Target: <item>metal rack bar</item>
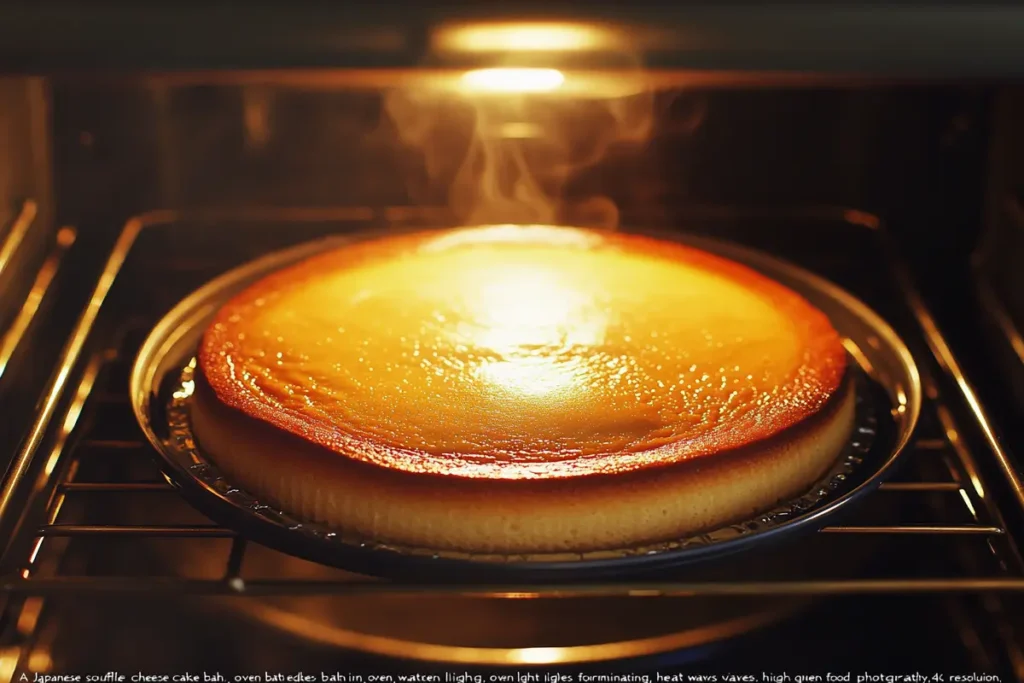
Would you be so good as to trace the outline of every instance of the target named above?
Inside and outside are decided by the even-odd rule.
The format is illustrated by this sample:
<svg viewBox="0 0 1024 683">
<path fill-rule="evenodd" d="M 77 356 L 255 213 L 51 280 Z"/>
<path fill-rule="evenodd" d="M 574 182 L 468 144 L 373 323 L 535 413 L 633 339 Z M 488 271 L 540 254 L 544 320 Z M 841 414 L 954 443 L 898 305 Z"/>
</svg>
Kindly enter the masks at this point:
<svg viewBox="0 0 1024 683">
<path fill-rule="evenodd" d="M 239 578 L 247 546 L 245 538 L 235 538 L 232 543 L 230 551 L 224 578 L 229 581 Z"/>
<path fill-rule="evenodd" d="M 25 300 L 11 324 L 0 338 L 0 378 L 4 375 L 10 362 L 36 318 L 46 296 L 51 290 L 51 286 L 65 258 L 67 252 L 76 241 L 76 232 L 70 228 L 62 228 L 56 235 L 55 246 L 40 268 Z M 0 270 L 4 267 L 0 262 Z"/>
<path fill-rule="evenodd" d="M 898 264 L 894 264 L 894 273 L 904 291 L 907 301 L 921 328 L 934 357 L 944 371 L 952 377 L 979 426 L 988 447 L 991 451 L 1001 472 L 1007 480 L 1018 507 L 1024 512 L 1024 481 L 997 436 L 987 412 L 974 390 L 934 319 L 917 290 L 909 274 Z"/>
<path fill-rule="evenodd" d="M 6 581 L 0 585 L 0 591 L 21 594 L 79 594 L 83 593 L 224 596 L 343 595 L 454 595 L 484 598 L 510 598 L 651 597 L 831 595 L 966 593 L 1001 591 L 1019 593 L 1024 592 L 1024 578 L 829 580 L 726 583 L 722 582 L 693 583 L 677 582 L 614 584 L 483 585 L 479 584 L 405 584 L 374 580 L 348 581 L 272 580 L 213 580 L 149 577 L 106 576 L 102 577 L 67 577 Z"/>
<path fill-rule="evenodd" d="M 0 539 L 8 526 L 7 521 L 13 514 L 10 509 L 39 451 L 50 423 L 56 411 L 74 367 L 78 360 L 105 298 L 113 284 L 116 271 L 120 268 L 128 252 L 115 249 L 85 309 L 79 318 L 70 337 L 62 351 L 62 362 L 50 379 L 36 419 L 15 458 L 10 475 L 0 489 Z M 3 548 L 5 555 L 11 539 L 9 535 Z M 129 243 L 134 241 L 133 234 Z"/>
<path fill-rule="evenodd" d="M 38 214 L 38 205 L 32 200 L 26 200 L 12 222 L 10 228 L 0 245 L 0 273 L 4 272 L 10 265 L 13 259 L 20 248 L 30 228 Z"/>
</svg>

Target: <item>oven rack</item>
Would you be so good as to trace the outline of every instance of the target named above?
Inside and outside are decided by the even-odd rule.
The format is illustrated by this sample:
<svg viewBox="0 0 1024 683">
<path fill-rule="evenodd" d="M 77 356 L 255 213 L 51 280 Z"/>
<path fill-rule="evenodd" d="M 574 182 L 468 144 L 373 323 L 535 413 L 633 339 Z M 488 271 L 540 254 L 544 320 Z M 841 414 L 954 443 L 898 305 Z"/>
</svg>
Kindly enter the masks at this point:
<svg viewBox="0 0 1024 683">
<path fill-rule="evenodd" d="M 93 356 L 67 410 L 60 417 L 62 436 L 44 464 L 44 471 L 61 473 L 56 483 L 37 480 L 36 497 L 46 497 L 44 523 L 29 527 L 25 532 L 33 537 L 30 555 L 15 576 L 4 576 L 0 591 L 32 595 L 50 595 L 91 593 L 173 595 L 287 595 L 373 593 L 449 593 L 481 595 L 516 593 L 549 597 L 687 595 L 767 595 L 1024 591 L 1024 574 L 998 510 L 985 489 L 973 456 L 956 437 L 955 427 L 945 427 L 951 438 L 921 438 L 915 441 L 907 458 L 942 462 L 943 474 L 884 483 L 877 495 L 892 496 L 927 493 L 945 495 L 962 505 L 972 521 L 960 523 L 889 523 L 832 525 L 818 532 L 836 536 L 892 535 L 983 538 L 1004 560 L 1007 570 L 1003 575 L 967 578 L 957 577 L 862 579 L 817 579 L 813 577 L 787 581 L 608 583 L 537 585 L 434 585 L 353 580 L 348 577 L 332 581 L 293 580 L 287 577 L 257 580 L 243 578 L 241 570 L 248 542 L 232 530 L 210 523 L 142 524 L 125 519 L 119 523 L 87 524 L 60 522 L 65 505 L 74 499 L 125 494 L 150 498 L 178 495 L 171 485 L 154 477 L 145 481 L 111 480 L 78 481 L 75 474 L 92 459 L 127 456 L 150 461 L 149 446 L 139 434 L 137 439 L 90 439 L 85 420 L 80 423 L 97 380 L 120 359 L 117 350 L 111 349 Z M 93 540 L 106 538 L 130 539 L 225 539 L 230 542 L 222 577 L 214 579 L 150 577 L 50 575 L 41 568 L 45 544 L 58 539 Z M 128 400 L 109 391 L 92 396 L 106 411 L 119 409 L 130 415 Z M 77 427 L 86 427 L 79 441 L 71 437 Z M 949 420 L 948 413 L 939 406 L 940 420 Z"/>
<path fill-rule="evenodd" d="M 76 237 L 74 229 L 66 227 L 57 232 L 41 264 L 34 264 L 26 252 L 31 251 L 25 240 L 33 229 L 39 229 L 36 223 L 39 213 L 38 203 L 30 199 L 22 202 L 5 230 L 0 231 L 0 291 L 7 292 L 13 282 L 27 270 L 31 271 L 27 278 L 31 285 L 4 328 L 0 330 L 0 382 L 4 381 L 15 355 L 22 349 L 32 330 L 40 321 L 40 313 L 48 299 L 52 298 L 53 284 Z"/>
<path fill-rule="evenodd" d="M 22 607 L 38 598 L 68 595 L 212 595 L 242 597 L 287 595 L 374 593 L 454 593 L 478 596 L 530 595 L 540 597 L 603 596 L 706 596 L 927 593 L 1024 593 L 1024 568 L 1014 535 L 1004 519 L 1004 504 L 1024 509 L 1024 487 L 988 423 L 985 411 L 905 271 L 894 261 L 895 280 L 935 361 L 922 364 L 926 412 L 932 416 L 930 425 L 922 425 L 907 455 L 906 476 L 884 484 L 877 497 L 937 496 L 958 509 L 958 522 L 944 515 L 908 523 L 895 519 L 829 526 L 819 533 L 834 543 L 873 537 L 979 542 L 986 550 L 983 566 L 970 573 L 951 571 L 924 577 L 908 572 L 881 578 L 798 576 L 785 580 L 675 581 L 534 585 L 428 585 L 386 582 L 349 576 L 324 582 L 285 576 L 250 578 L 243 571 L 248 543 L 231 530 L 203 521 L 146 524 L 129 516 L 93 524 L 74 519 L 73 509 L 101 497 L 134 496 L 149 501 L 179 499 L 173 488 L 159 478 L 154 464 L 148 477 L 116 475 L 86 479 L 79 475 L 104 458 L 148 465 L 154 461 L 139 429 L 105 435 L 104 418 L 117 413 L 133 425 L 124 378 L 138 347 L 132 346 L 156 319 L 136 321 L 135 328 L 105 329 L 101 322 L 107 300 L 141 236 L 191 220 L 230 220 L 261 222 L 329 221 L 357 228 L 374 221 L 386 224 L 429 219 L 437 214 L 398 208 L 379 211 L 368 209 L 247 209 L 182 213 L 163 210 L 133 218 L 124 227 L 75 326 L 32 428 L 0 496 L 0 530 L 10 528 L 0 560 L 0 599 Z M 86 551 L 90 544 L 143 539 L 182 542 L 220 539 L 226 546 L 220 576 L 204 578 L 102 575 L 76 570 L 69 556 Z M 799 214 L 850 222 L 880 233 L 876 218 L 832 209 Z M 1004 477 L 1010 495 L 997 500 L 978 462 L 986 457 Z M 966 439 L 953 404 L 963 401 L 983 438 Z M 944 374 L 963 395 L 946 397 L 936 377 Z M 14 499 L 27 501 L 17 508 L 10 506 Z"/>
<path fill-rule="evenodd" d="M 58 284 L 61 276 L 70 268 L 69 255 L 76 241 L 76 230 L 66 227 L 52 231 L 42 222 L 40 205 L 30 198 L 13 207 L 9 223 L 0 226 L 0 405 L 4 405 L 0 425 L 0 485 L 23 475 L 22 466 L 28 464 L 26 459 L 13 459 L 24 426 L 32 422 L 33 415 L 31 402 L 14 403 L 13 396 L 35 396 L 42 392 L 49 370 L 47 366 L 60 348 L 57 344 L 37 344 L 38 336 L 58 298 Z M 0 488 L 0 521 L 8 516 L 12 501 Z"/>
</svg>

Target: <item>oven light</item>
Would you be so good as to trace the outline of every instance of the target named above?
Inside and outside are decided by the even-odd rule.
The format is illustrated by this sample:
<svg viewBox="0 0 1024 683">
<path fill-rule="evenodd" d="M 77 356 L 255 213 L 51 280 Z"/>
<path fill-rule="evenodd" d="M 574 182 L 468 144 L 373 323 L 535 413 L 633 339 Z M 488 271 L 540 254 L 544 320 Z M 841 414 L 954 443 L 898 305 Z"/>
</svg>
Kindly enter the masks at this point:
<svg viewBox="0 0 1024 683">
<path fill-rule="evenodd" d="M 563 648 L 555 647 L 538 647 L 534 648 L 525 648 L 516 653 L 516 663 L 529 664 L 553 664 L 565 661 L 566 657 Z"/>
<path fill-rule="evenodd" d="M 573 52 L 607 50 L 615 48 L 622 42 L 614 32 L 605 27 L 579 23 L 532 22 L 528 23 L 502 23 L 457 25 L 442 27 L 434 36 L 434 48 L 444 51 L 478 53 L 519 52 Z"/>
<path fill-rule="evenodd" d="M 468 90 L 476 92 L 515 93 L 538 93 L 555 91 L 563 85 L 565 78 L 562 72 L 556 69 L 534 68 L 490 68 L 470 71 L 464 74 L 461 79 L 462 86 Z"/>
<path fill-rule="evenodd" d="M 649 80 L 647 75 L 642 73 L 611 73 L 568 71 L 551 68 L 509 67 L 497 67 L 476 69 L 460 73 L 436 75 L 425 83 L 436 91 L 456 93 L 460 95 L 488 95 L 533 94 L 541 96 L 583 98 L 591 100 L 608 100 L 629 98 L 649 92 Z M 525 127 L 507 130 L 507 137 L 531 137 L 536 133 Z"/>
</svg>

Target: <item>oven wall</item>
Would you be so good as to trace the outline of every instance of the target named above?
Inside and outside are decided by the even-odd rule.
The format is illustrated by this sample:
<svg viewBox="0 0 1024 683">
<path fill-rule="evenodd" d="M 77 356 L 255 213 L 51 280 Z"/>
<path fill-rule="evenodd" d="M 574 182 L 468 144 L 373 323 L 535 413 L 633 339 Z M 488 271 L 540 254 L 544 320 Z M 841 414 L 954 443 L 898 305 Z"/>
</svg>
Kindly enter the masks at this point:
<svg viewBox="0 0 1024 683">
<path fill-rule="evenodd" d="M 1024 328 L 1024 271 L 1020 268 L 1024 257 L 1024 125 L 1024 87 L 1004 90 L 995 101 L 993 109 L 993 128 L 984 237 L 974 260 L 979 305 L 985 314 L 985 330 L 994 355 L 1006 373 L 1015 393 L 1015 405 L 1024 406 L 1024 342 L 1020 333 Z M 1024 414 L 1022 406 L 1018 415 Z"/>
<path fill-rule="evenodd" d="M 29 197 L 36 199 L 47 213 L 51 205 L 49 123 L 49 106 L 48 89 L 44 80 L 34 78 L 0 77 L 0 195 L 0 221 L 6 224 L 12 218 L 17 202 Z"/>
<path fill-rule="evenodd" d="M 17 255 L 5 264 L 0 275 L 0 283 L 13 276 L 7 271 L 18 270 L 24 261 L 26 268 L 31 268 L 43 250 L 53 217 L 51 132 L 49 89 L 45 80 L 36 78 L 0 77 L 0 240 L 4 239 L 24 200 L 32 200 L 39 206 L 35 224 L 43 229 L 31 231 L 19 247 Z M 1 287 L 0 292 L 6 292 L 10 287 Z"/>
<path fill-rule="evenodd" d="M 54 240 L 50 103 L 48 85 L 42 78 L 0 77 L 0 415 L 0 484 L 27 429 L 43 382 L 52 370 L 52 356 L 38 349 L 31 338 L 42 315 L 30 319 L 25 316 L 24 304 L 30 291 L 40 292 L 36 286 L 44 263 L 52 250 Z M 15 218 L 32 216 L 32 211 L 24 210 L 26 200 L 35 203 L 34 219 L 27 230 L 15 229 Z M 52 299 L 40 296 L 37 311 L 45 310 Z"/>
<path fill-rule="evenodd" d="M 963 245 L 973 243 L 979 220 L 989 92 L 980 89 L 950 88 L 878 89 L 846 90 L 699 90 L 659 94 L 653 107 L 654 132 L 645 143 L 614 146 L 599 163 L 576 172 L 568 192 L 609 195 L 625 212 L 658 210 L 669 213 L 694 204 L 741 205 L 841 205 L 877 213 L 890 220 L 894 229 L 962 253 Z M 173 86 L 153 80 L 147 83 L 100 86 L 54 84 L 55 150 L 61 218 L 76 223 L 101 222 L 116 230 L 123 217 L 145 209 L 237 204 L 380 206 L 447 203 L 447 181 L 428 176 L 421 151 L 403 146 L 377 92 L 284 86 Z"/>
</svg>

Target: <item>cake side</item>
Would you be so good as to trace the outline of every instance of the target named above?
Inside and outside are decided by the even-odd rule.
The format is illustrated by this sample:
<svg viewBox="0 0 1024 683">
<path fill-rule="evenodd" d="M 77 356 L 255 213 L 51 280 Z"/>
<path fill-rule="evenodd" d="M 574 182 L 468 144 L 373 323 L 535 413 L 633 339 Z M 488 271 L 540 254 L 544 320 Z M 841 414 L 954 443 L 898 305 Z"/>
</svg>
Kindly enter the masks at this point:
<svg viewBox="0 0 1024 683">
<path fill-rule="evenodd" d="M 849 377 L 820 413 L 769 439 L 707 458 L 629 472 L 577 478 L 521 480 L 484 480 L 409 473 L 339 457 L 336 453 L 245 414 L 224 404 L 200 375 L 193 396 L 192 425 L 200 445 L 231 482 L 262 500 L 303 520 L 315 522 L 387 544 L 444 551 L 507 554 L 578 552 L 624 548 L 673 540 L 749 519 L 777 504 L 804 494 L 828 471 L 847 442 L 854 424 L 856 393 Z"/>
</svg>

